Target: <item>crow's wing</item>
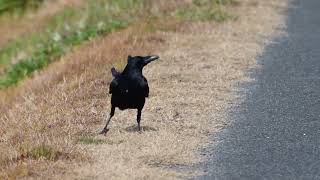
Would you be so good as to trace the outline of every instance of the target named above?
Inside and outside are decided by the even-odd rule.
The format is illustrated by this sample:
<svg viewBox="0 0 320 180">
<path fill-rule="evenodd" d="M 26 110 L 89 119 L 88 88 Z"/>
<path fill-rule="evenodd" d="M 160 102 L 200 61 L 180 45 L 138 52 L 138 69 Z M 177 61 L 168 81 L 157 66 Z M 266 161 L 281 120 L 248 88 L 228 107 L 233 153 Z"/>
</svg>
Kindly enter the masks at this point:
<svg viewBox="0 0 320 180">
<path fill-rule="evenodd" d="M 113 79 L 110 84 L 109 89 L 109 93 L 112 94 L 123 94 L 127 92 L 128 92 L 129 86 L 129 84 L 128 79 L 120 76 L 118 77 Z"/>
<path fill-rule="evenodd" d="M 144 96 L 145 97 L 149 97 L 149 88 L 148 84 L 147 79 L 143 77 L 143 79 L 144 80 L 140 81 L 139 86 L 140 84 L 140 89 Z"/>
<path fill-rule="evenodd" d="M 114 78 L 115 76 L 115 78 L 120 76 L 121 73 L 117 71 L 113 66 L 111 69 L 111 73 Z"/>
<path fill-rule="evenodd" d="M 109 94 L 113 94 L 115 92 L 119 91 L 119 85 L 117 79 L 113 79 L 110 84 L 109 89 Z"/>
<path fill-rule="evenodd" d="M 148 84 L 147 79 L 143 77 L 141 79 L 141 77 L 134 79 L 129 79 L 122 77 L 118 77 L 120 78 L 115 78 L 111 81 L 109 89 L 109 94 L 123 94 L 129 92 L 130 94 L 132 93 L 139 96 L 142 95 L 145 97 L 148 97 L 149 95 L 149 88 Z"/>
</svg>

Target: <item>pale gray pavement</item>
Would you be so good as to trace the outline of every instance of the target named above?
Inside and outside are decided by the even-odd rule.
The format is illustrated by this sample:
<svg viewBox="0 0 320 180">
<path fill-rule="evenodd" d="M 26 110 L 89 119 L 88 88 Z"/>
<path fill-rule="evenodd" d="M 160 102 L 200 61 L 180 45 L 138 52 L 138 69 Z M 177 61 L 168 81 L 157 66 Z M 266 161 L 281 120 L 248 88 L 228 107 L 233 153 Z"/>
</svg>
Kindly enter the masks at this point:
<svg viewBox="0 0 320 180">
<path fill-rule="evenodd" d="M 205 150 L 208 154 L 209 158 L 207 162 L 200 167 L 210 174 L 199 179 L 270 179 L 320 179 L 320 0 L 297 0 L 292 2 L 288 13 L 287 30 L 288 36 L 277 38 L 266 48 L 264 54 L 257 61 L 262 65 L 262 69 L 250 73 L 257 80 L 241 86 L 242 92 L 247 94 L 245 100 L 241 105 L 232 109 L 229 114 L 231 125 L 213 138 L 222 142 Z"/>
</svg>

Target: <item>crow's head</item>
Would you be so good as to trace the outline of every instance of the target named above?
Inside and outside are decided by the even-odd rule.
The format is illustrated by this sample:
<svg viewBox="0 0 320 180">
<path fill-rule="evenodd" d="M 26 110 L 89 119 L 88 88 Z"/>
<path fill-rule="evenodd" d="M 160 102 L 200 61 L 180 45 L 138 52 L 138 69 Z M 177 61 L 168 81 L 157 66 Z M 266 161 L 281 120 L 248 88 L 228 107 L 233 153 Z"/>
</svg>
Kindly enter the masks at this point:
<svg viewBox="0 0 320 180">
<path fill-rule="evenodd" d="M 155 60 L 159 59 L 159 56 L 134 56 L 134 57 L 129 55 L 128 57 L 127 64 L 123 72 L 121 73 L 114 68 L 114 66 L 111 70 L 111 73 L 114 78 L 118 78 L 122 75 L 120 74 L 126 74 L 133 71 L 140 71 L 142 72 L 143 67 L 150 63 L 151 62 Z"/>
<path fill-rule="evenodd" d="M 128 59 L 128 66 L 130 66 L 132 68 L 136 68 L 140 70 L 142 70 L 144 66 L 145 66 L 151 62 L 155 60 L 159 59 L 159 56 L 130 56 L 129 54 Z"/>
</svg>

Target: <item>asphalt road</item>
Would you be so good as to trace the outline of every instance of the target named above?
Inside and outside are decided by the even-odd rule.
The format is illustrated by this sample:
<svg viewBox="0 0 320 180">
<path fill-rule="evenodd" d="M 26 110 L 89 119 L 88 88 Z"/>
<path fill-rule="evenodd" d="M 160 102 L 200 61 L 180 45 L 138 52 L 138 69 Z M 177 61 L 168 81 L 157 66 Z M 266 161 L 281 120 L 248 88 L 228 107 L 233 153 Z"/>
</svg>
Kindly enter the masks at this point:
<svg viewBox="0 0 320 180">
<path fill-rule="evenodd" d="M 258 63 L 262 64 L 262 68 L 250 74 L 257 80 L 251 83 L 242 85 L 247 95 L 244 101 L 239 107 L 235 107 L 230 113 L 231 125 L 215 137 L 220 143 L 206 150 L 209 154 L 209 161 L 200 167 L 210 174 L 199 179 L 268 179 L 292 180 L 297 179 L 320 179 L 320 0 L 295 0 L 291 4 L 288 14 L 287 27 L 288 36 L 278 38 L 266 48 L 265 53 L 258 59 Z"/>
</svg>

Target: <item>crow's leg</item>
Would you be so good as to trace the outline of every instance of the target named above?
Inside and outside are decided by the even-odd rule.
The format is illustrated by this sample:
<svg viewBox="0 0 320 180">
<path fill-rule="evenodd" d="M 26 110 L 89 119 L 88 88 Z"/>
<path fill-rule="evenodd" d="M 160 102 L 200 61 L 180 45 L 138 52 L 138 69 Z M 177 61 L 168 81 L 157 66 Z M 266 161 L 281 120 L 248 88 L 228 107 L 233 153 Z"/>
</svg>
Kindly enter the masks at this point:
<svg viewBox="0 0 320 180">
<path fill-rule="evenodd" d="M 105 127 L 104 128 L 100 133 L 101 134 L 106 134 L 108 130 L 107 127 L 111 120 L 111 119 L 114 115 L 115 111 L 115 107 L 113 106 L 112 105 L 110 115 L 107 122 Z"/>
<path fill-rule="evenodd" d="M 138 126 L 138 130 L 141 131 L 140 123 L 141 119 L 141 115 L 142 109 L 138 109 L 137 114 L 137 120 Z"/>
</svg>

